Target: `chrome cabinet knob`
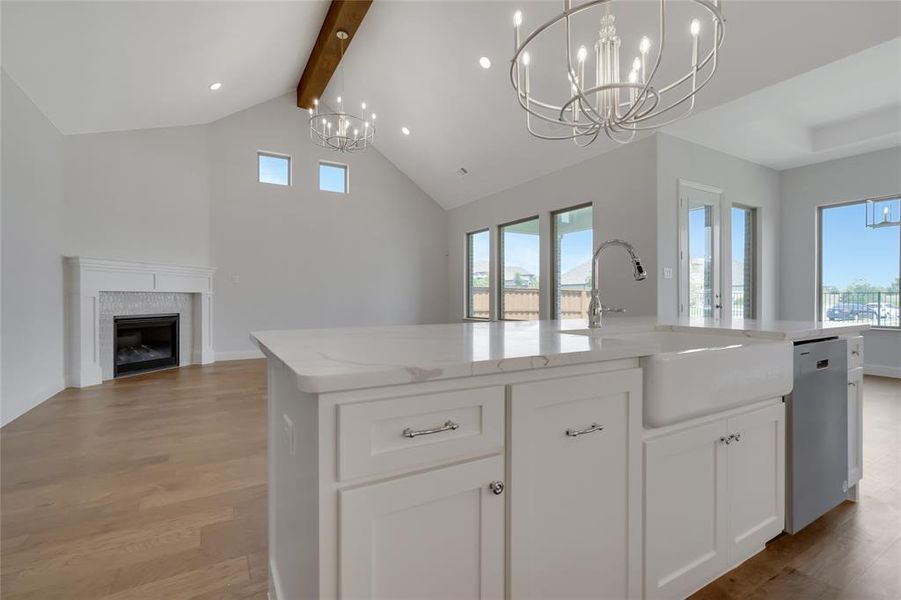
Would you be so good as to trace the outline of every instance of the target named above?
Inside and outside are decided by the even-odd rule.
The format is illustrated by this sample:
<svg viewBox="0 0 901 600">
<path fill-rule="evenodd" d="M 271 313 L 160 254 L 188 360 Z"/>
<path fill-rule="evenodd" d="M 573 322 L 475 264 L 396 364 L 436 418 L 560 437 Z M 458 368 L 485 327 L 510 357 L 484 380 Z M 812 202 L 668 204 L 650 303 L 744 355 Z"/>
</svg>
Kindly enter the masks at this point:
<svg viewBox="0 0 901 600">
<path fill-rule="evenodd" d="M 505 484 L 501 481 L 494 481 L 489 484 L 489 488 L 494 495 L 501 495 L 505 488 Z"/>
</svg>

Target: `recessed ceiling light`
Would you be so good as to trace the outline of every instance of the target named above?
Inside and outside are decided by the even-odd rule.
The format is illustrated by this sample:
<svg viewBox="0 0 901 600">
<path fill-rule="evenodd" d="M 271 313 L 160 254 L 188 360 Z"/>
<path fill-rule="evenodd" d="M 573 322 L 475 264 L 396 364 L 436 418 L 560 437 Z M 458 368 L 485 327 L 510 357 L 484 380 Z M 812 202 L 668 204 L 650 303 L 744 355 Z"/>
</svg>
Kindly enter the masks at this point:
<svg viewBox="0 0 901 600">
<path fill-rule="evenodd" d="M 215 82 L 209 86 L 209 89 L 213 91 L 217 91 L 218 90 L 222 87 L 222 83 L 218 82 Z"/>
<path fill-rule="evenodd" d="M 491 62 L 489 58 L 484 56 L 479 59 L 479 63 L 482 68 L 485 69 L 489 69 L 491 66 Z"/>
<path fill-rule="evenodd" d="M 401 130 L 404 135 L 410 135 L 410 130 L 406 127 L 402 127 Z"/>
</svg>

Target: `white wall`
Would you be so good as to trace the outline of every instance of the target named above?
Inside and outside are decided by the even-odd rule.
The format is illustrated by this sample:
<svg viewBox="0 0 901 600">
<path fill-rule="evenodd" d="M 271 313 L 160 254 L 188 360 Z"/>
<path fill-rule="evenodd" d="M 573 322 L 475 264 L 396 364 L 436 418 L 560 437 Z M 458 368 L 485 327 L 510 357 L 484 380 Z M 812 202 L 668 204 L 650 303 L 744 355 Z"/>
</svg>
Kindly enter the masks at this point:
<svg viewBox="0 0 901 600">
<path fill-rule="evenodd" d="M 65 136 L 65 158 L 66 220 L 64 254 L 127 260 L 209 266 L 209 183 L 207 127 L 192 126 Z"/>
<path fill-rule="evenodd" d="M 817 222 L 817 206 L 901 193 L 901 147 L 784 171 L 780 175 L 782 203 L 781 220 L 782 257 L 781 264 L 781 317 L 787 319 L 809 320 L 816 318 Z M 865 365 L 869 372 L 895 375 L 901 377 L 901 331 L 869 332 L 865 336 Z"/>
<path fill-rule="evenodd" d="M 591 202 L 593 209 L 595 248 L 603 240 L 620 237 L 634 244 L 649 273 L 656 273 L 656 184 L 653 176 L 656 157 L 656 142 L 650 137 L 452 210 L 448 214 L 450 321 L 460 321 L 464 315 L 465 277 L 465 233 L 491 226 L 491 247 L 497 248 L 497 225 L 528 217 L 539 215 L 542 233 L 541 282 L 543 301 L 542 318 L 548 318 L 550 287 L 548 268 L 550 264 L 550 212 Z M 629 260 L 615 248 L 601 260 L 601 289 L 603 302 L 611 306 L 626 307 L 631 315 L 654 315 L 656 311 L 656 281 L 653 276 L 642 282 L 634 282 Z"/>
<path fill-rule="evenodd" d="M 307 114 L 297 109 L 292 93 L 211 123 L 209 134 L 211 175 L 211 263 L 217 267 L 213 338 L 217 359 L 235 358 L 255 353 L 248 336 L 251 331 L 264 329 L 442 322 L 447 316 L 446 214 L 437 204 L 374 148 L 361 154 L 343 155 L 313 147 L 307 135 Z M 286 187 L 257 183 L 257 150 L 263 150 L 292 155 L 293 185 Z M 349 195 L 318 191 L 318 160 L 346 162 L 350 167 Z"/>
<path fill-rule="evenodd" d="M 657 134 L 657 186 L 658 210 L 656 214 L 658 246 L 658 316 L 664 319 L 675 319 L 678 314 L 678 179 L 682 179 L 723 189 L 721 248 L 731 248 L 731 204 L 739 204 L 758 208 L 760 259 L 757 282 L 759 290 L 758 319 L 776 319 L 778 314 L 779 286 L 778 260 L 779 252 L 779 221 L 780 211 L 779 174 L 774 170 L 665 134 Z M 673 268 L 673 279 L 662 279 L 663 267 Z M 730 281 L 722 281 L 723 291 L 730 289 Z"/>
<path fill-rule="evenodd" d="M 63 137 L 4 71 L 2 75 L 2 160 L 2 269 L 2 355 L 0 399 L 0 424 L 5 424 L 38 404 L 64 387 L 64 364 L 63 279 L 60 252 L 64 222 L 63 193 L 64 151 Z"/>
</svg>

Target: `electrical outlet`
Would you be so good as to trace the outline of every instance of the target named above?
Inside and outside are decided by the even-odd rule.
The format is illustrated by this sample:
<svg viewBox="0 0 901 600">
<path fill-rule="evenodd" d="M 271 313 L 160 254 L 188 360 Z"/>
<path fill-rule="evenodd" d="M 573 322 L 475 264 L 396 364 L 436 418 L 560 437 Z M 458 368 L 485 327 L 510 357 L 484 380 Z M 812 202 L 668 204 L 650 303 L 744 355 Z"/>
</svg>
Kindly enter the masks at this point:
<svg viewBox="0 0 901 600">
<path fill-rule="evenodd" d="M 295 430 L 294 423 L 287 414 L 283 414 L 283 442 L 290 456 L 295 456 L 296 452 L 295 441 Z"/>
<path fill-rule="evenodd" d="M 663 273 L 664 279 L 672 279 L 673 277 L 673 269 L 671 268 L 666 267 L 663 269 Z"/>
</svg>

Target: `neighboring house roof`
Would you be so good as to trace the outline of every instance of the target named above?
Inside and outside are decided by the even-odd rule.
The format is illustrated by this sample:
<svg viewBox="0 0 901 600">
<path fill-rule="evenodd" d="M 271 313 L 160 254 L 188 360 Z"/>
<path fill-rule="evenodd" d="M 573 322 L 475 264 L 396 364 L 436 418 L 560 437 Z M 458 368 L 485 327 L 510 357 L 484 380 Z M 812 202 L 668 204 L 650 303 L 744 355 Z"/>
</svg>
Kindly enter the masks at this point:
<svg viewBox="0 0 901 600">
<path fill-rule="evenodd" d="M 591 277 L 591 259 L 575 266 L 572 268 L 562 273 L 560 277 L 560 284 L 564 286 L 581 285 L 590 285 Z"/>
</svg>

